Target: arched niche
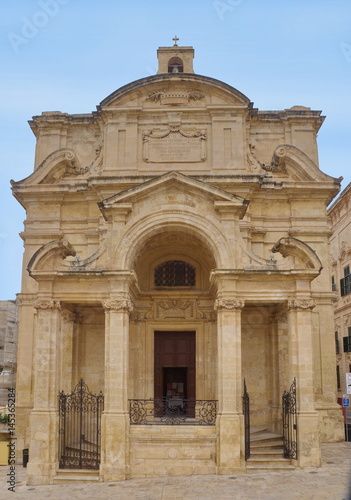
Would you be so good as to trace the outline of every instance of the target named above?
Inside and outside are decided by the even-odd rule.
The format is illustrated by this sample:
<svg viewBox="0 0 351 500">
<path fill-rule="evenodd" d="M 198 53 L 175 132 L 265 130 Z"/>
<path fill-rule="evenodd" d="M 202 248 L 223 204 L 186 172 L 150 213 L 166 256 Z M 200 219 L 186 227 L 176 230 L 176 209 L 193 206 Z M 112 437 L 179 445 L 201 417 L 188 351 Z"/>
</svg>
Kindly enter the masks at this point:
<svg viewBox="0 0 351 500">
<path fill-rule="evenodd" d="M 163 230 L 149 237 L 143 244 L 135 255 L 133 266 L 138 278 L 139 287 L 143 290 L 169 290 L 173 288 L 172 286 L 158 286 L 155 282 L 155 271 L 162 263 L 175 261 L 187 263 L 195 272 L 195 282 L 194 286 L 174 287 L 177 288 L 184 288 L 188 290 L 204 290 L 209 288 L 209 278 L 211 270 L 217 266 L 213 255 L 210 250 L 202 240 L 197 236 L 186 230 L 173 228 L 168 230 Z"/>
<path fill-rule="evenodd" d="M 168 73 L 182 73 L 184 68 L 182 59 L 178 57 L 173 57 L 169 60 L 168 65 Z"/>
</svg>

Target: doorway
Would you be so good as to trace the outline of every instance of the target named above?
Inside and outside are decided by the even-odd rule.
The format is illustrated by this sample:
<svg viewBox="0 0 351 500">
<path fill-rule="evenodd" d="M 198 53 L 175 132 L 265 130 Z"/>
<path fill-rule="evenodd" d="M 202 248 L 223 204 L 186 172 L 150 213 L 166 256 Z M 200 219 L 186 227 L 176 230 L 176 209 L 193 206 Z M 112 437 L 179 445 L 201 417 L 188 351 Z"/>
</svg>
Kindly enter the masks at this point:
<svg viewBox="0 0 351 500">
<path fill-rule="evenodd" d="M 154 395 L 155 399 L 170 398 L 195 399 L 196 371 L 196 336 L 194 331 L 156 331 L 154 338 Z"/>
</svg>

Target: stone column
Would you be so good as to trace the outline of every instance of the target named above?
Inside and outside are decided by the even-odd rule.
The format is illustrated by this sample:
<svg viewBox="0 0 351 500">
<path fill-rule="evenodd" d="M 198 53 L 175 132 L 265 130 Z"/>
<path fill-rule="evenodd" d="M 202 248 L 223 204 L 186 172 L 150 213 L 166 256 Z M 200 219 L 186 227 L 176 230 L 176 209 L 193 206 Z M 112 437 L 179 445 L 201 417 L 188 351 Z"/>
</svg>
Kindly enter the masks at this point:
<svg viewBox="0 0 351 500">
<path fill-rule="evenodd" d="M 127 293 L 102 302 L 105 310 L 105 401 L 102 425 L 101 473 L 105 481 L 113 481 L 127 478 L 128 447 L 128 431 L 129 427 L 128 408 L 128 372 L 129 344 L 129 313 L 134 309 Z"/>
<path fill-rule="evenodd" d="M 243 435 L 242 394 L 241 349 L 241 311 L 244 306 L 244 301 L 236 299 L 218 297 L 215 303 L 217 314 L 218 369 L 217 376 L 219 408 L 217 422 L 217 462 L 219 474 L 230 474 L 237 470 L 243 468 L 243 450 L 244 442 Z"/>
<path fill-rule="evenodd" d="M 77 317 L 77 315 L 66 309 L 62 311 L 61 316 L 62 320 L 61 333 L 60 356 L 60 385 L 59 390 L 65 392 L 66 394 L 72 391 L 73 360 L 73 338 L 74 328 Z"/>
<path fill-rule="evenodd" d="M 27 468 L 27 483 L 33 485 L 42 484 L 51 484 L 56 473 L 58 458 L 58 376 L 58 360 L 60 325 L 60 302 L 50 299 L 39 299 L 34 303 L 37 313 L 34 331 L 34 386 L 33 391 L 34 405 L 30 415 L 30 433 L 29 462 Z"/>
<path fill-rule="evenodd" d="M 312 309 L 316 306 L 316 301 L 312 299 L 297 299 L 288 300 L 289 357 L 290 377 L 292 382 L 296 376 L 297 392 L 296 400 L 297 406 L 297 427 L 298 463 L 300 467 L 315 466 L 320 466 L 321 460 L 318 418 L 315 408 L 313 369 Z"/>
</svg>

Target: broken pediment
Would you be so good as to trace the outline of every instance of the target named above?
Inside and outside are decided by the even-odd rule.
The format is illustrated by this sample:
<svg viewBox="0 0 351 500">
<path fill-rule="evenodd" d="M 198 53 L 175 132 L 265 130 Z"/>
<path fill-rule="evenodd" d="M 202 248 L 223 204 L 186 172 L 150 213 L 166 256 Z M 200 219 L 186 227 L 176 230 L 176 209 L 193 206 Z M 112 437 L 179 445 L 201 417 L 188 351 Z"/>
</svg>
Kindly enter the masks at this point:
<svg viewBox="0 0 351 500">
<path fill-rule="evenodd" d="M 11 181 L 12 186 L 20 185 L 41 184 L 54 184 L 59 182 L 62 178 L 81 177 L 88 173 L 90 167 L 82 167 L 76 154 L 72 149 L 64 148 L 51 153 L 39 166 L 33 173 L 23 180 L 17 182 Z"/>
<path fill-rule="evenodd" d="M 282 144 L 275 149 L 272 158 L 271 163 L 266 165 L 264 163 L 260 163 L 260 165 L 265 172 L 273 174 L 274 177 L 281 177 L 299 181 L 334 181 L 335 179 L 322 172 L 318 167 L 308 156 L 295 146 L 287 144 Z"/>
<path fill-rule="evenodd" d="M 61 239 L 57 240 L 45 244 L 34 253 L 27 266 L 27 270 L 30 276 L 35 277 L 36 272 L 45 271 L 56 271 L 63 266 L 62 265 L 64 259 L 69 256 L 75 256 L 76 252 L 72 246 L 68 241 Z"/>
<path fill-rule="evenodd" d="M 290 237 L 284 237 L 277 242 L 272 249 L 272 252 L 275 253 L 279 252 L 284 258 L 291 257 L 293 261 L 294 267 L 296 269 L 314 269 L 319 272 L 323 269 L 322 263 L 319 258 L 315 251 L 308 245 L 300 240 L 296 238 Z"/>
</svg>

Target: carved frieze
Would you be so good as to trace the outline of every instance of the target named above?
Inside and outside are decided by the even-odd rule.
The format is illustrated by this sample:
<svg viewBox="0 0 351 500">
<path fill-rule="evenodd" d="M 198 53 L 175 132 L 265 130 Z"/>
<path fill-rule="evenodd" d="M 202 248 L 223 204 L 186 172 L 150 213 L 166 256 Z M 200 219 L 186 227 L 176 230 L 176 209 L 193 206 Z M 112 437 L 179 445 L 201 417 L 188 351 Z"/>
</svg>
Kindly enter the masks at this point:
<svg viewBox="0 0 351 500">
<path fill-rule="evenodd" d="M 186 91 L 174 92 L 170 92 L 165 89 L 160 89 L 150 94 L 146 100 L 149 100 L 162 105 L 171 105 L 188 104 L 192 101 L 197 101 L 202 99 L 206 96 L 198 89 L 191 89 Z"/>
<path fill-rule="evenodd" d="M 143 132 L 143 158 L 145 162 L 154 163 L 165 163 L 202 162 L 206 160 L 206 140 L 207 138 L 205 130 L 200 130 L 193 132 L 186 132 L 180 128 L 180 124 L 170 124 L 168 128 L 165 132 L 158 132 L 147 130 Z"/>
<path fill-rule="evenodd" d="M 168 298 L 163 300 L 156 300 L 152 302 L 152 306 L 151 310 L 147 313 L 146 317 L 149 319 L 205 319 L 205 313 L 200 310 L 198 304 L 196 300 L 188 299 L 182 299 Z"/>
<path fill-rule="evenodd" d="M 297 310 L 301 309 L 302 310 L 311 310 L 316 307 L 317 303 L 317 301 L 313 299 L 293 299 L 288 301 L 288 309 L 291 310 Z"/>
<path fill-rule="evenodd" d="M 214 306 L 215 310 L 225 309 L 226 310 L 230 310 L 243 309 L 245 305 L 245 301 L 243 300 L 237 299 L 233 299 L 217 298 Z"/>
</svg>

